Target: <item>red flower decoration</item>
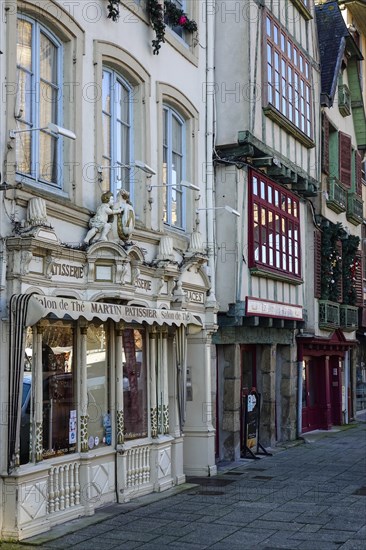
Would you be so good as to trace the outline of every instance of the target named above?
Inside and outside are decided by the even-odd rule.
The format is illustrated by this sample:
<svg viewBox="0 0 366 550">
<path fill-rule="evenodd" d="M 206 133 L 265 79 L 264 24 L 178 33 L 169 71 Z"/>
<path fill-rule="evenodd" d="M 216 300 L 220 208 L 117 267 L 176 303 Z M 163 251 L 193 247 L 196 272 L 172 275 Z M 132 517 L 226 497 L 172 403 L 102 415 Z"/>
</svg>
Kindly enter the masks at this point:
<svg viewBox="0 0 366 550">
<path fill-rule="evenodd" d="M 180 16 L 178 23 L 180 26 L 184 26 L 185 25 L 187 21 L 187 17 L 185 15 L 181 15 L 183 16 Z"/>
</svg>

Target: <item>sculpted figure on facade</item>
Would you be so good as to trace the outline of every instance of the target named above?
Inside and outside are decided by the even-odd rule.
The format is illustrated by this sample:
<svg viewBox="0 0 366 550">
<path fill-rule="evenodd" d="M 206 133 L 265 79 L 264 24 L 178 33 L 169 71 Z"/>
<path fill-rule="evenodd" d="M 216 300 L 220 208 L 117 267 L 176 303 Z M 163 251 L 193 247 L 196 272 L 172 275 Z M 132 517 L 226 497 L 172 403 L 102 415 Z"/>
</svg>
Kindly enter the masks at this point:
<svg viewBox="0 0 366 550">
<path fill-rule="evenodd" d="M 90 241 L 108 241 L 107 237 L 113 225 L 108 221 L 110 216 L 119 212 L 120 210 L 112 208 L 113 200 L 113 194 L 110 192 L 106 192 L 102 194 L 101 199 L 102 204 L 98 207 L 95 215 L 90 219 L 89 224 L 90 228 L 84 240 L 84 244 L 90 244 Z"/>
<path fill-rule="evenodd" d="M 117 201 L 113 207 L 118 210 L 117 219 L 117 227 L 118 237 L 126 244 L 130 239 L 134 230 L 135 224 L 135 214 L 134 209 L 129 199 L 130 195 L 129 192 L 122 188 L 118 193 L 117 197 Z"/>
</svg>

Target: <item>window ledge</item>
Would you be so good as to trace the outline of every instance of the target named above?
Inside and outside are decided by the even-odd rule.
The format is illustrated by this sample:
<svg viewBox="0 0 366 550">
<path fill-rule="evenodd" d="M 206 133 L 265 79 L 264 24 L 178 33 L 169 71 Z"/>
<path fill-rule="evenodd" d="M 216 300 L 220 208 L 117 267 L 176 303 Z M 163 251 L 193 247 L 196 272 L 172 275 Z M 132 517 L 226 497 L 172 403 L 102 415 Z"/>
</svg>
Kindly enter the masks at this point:
<svg viewBox="0 0 366 550">
<path fill-rule="evenodd" d="M 166 26 L 165 33 L 165 41 L 169 44 L 176 50 L 184 57 L 195 66 L 198 67 L 198 56 L 196 56 L 194 52 L 196 51 L 197 46 L 191 46 L 177 35 L 173 30 Z M 196 40 L 192 34 L 192 41 Z"/>
<path fill-rule="evenodd" d="M 313 19 L 313 17 L 311 13 L 308 9 L 304 4 L 302 0 L 292 0 L 292 2 L 304 18 L 306 21 Z"/>
<path fill-rule="evenodd" d="M 277 272 L 263 266 L 256 266 L 250 268 L 250 272 L 252 276 L 256 276 L 275 280 L 289 283 L 295 285 L 301 285 L 305 281 L 300 277 L 292 276 L 288 274 Z"/>
<path fill-rule="evenodd" d="M 263 107 L 263 111 L 266 117 L 267 116 L 273 121 L 283 128 L 306 147 L 309 149 L 315 147 L 315 144 L 313 140 L 307 136 L 292 123 L 274 107 L 270 104 L 265 107 Z"/>
</svg>

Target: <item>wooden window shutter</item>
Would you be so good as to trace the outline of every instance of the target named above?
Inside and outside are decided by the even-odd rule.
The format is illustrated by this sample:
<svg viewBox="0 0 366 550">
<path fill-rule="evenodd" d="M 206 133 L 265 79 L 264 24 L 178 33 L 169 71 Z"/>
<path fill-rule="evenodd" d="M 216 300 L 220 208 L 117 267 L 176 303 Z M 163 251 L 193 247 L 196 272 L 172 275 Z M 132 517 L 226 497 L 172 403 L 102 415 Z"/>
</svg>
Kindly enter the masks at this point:
<svg viewBox="0 0 366 550">
<path fill-rule="evenodd" d="M 325 113 L 323 113 L 322 136 L 322 169 L 323 173 L 329 175 L 329 120 Z"/>
<path fill-rule="evenodd" d="M 352 177 L 352 155 L 351 136 L 343 133 L 344 132 L 339 132 L 339 178 L 342 183 L 347 187 L 351 187 Z"/>
<path fill-rule="evenodd" d="M 360 196 L 362 196 L 362 158 L 359 152 L 357 150 L 355 153 L 355 164 L 356 184 L 356 193 Z"/>
<path fill-rule="evenodd" d="M 341 259 L 339 265 L 341 275 L 340 276 L 337 285 L 338 298 L 338 302 L 341 303 L 343 302 L 343 282 L 342 271 L 343 273 L 342 259 Z M 342 258 L 342 244 L 341 240 L 336 242 L 336 247 L 337 253 L 339 257 Z"/>
<path fill-rule="evenodd" d="M 315 231 L 314 234 L 314 297 L 320 299 L 321 297 L 321 235 L 320 231 Z"/>
<path fill-rule="evenodd" d="M 364 305 L 363 298 L 363 282 L 362 255 L 361 250 L 357 251 L 355 256 L 356 260 L 358 263 L 358 268 L 356 272 L 355 291 L 356 289 L 356 304 L 354 305 L 361 307 Z"/>
</svg>

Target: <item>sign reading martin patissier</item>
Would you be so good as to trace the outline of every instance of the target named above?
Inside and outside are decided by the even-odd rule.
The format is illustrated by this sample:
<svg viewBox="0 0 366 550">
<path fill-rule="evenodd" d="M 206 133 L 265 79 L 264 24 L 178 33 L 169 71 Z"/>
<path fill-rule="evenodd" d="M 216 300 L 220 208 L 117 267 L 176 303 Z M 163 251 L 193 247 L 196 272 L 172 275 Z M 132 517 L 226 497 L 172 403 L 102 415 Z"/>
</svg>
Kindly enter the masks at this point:
<svg viewBox="0 0 366 550">
<path fill-rule="evenodd" d="M 158 309 L 131 305 L 131 306 L 112 303 L 98 302 L 93 302 L 64 298 L 43 296 L 34 294 L 29 301 L 26 325 L 31 326 L 49 314 L 54 314 L 57 318 L 62 318 L 67 315 L 74 319 L 82 317 L 90 321 L 95 317 L 103 321 L 111 319 L 117 322 L 123 320 L 127 322 L 136 322 L 140 323 L 145 322 L 151 325 L 155 323 L 161 325 L 165 324 L 178 326 L 191 324 L 200 326 L 202 324 L 191 312 L 187 311 L 179 310 Z"/>
</svg>

